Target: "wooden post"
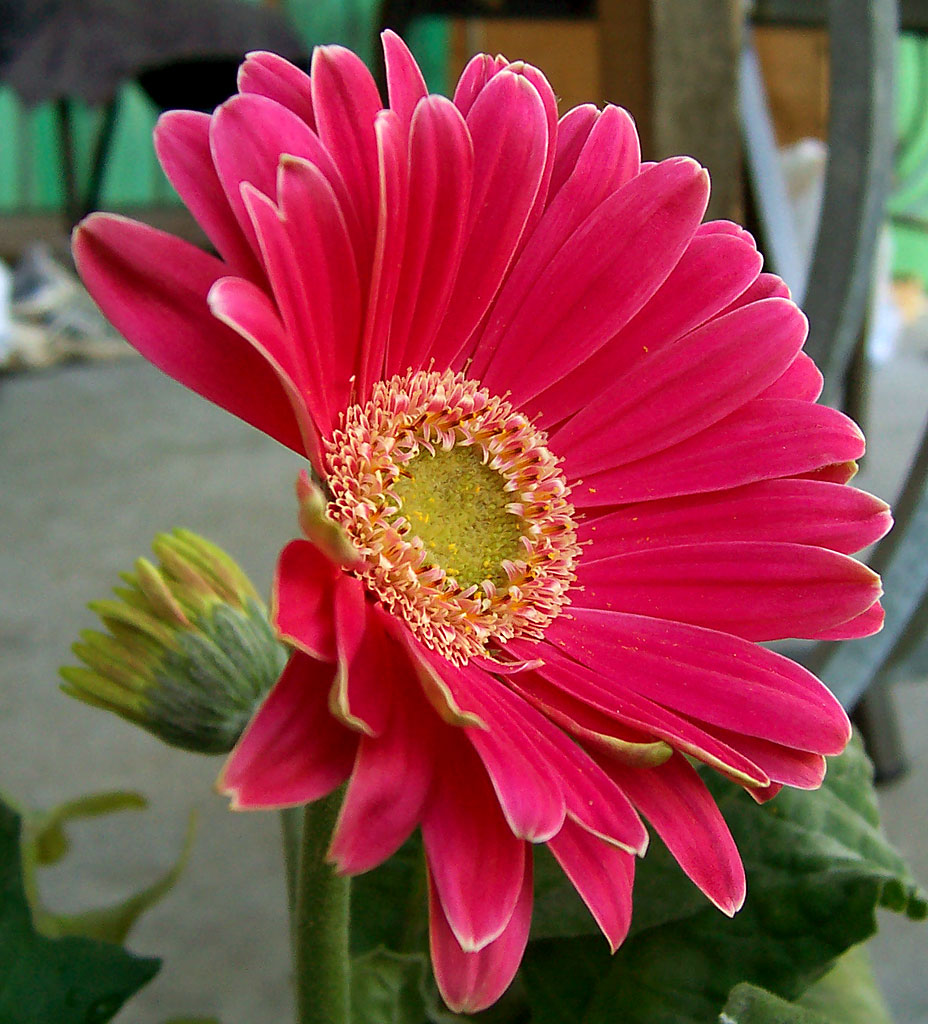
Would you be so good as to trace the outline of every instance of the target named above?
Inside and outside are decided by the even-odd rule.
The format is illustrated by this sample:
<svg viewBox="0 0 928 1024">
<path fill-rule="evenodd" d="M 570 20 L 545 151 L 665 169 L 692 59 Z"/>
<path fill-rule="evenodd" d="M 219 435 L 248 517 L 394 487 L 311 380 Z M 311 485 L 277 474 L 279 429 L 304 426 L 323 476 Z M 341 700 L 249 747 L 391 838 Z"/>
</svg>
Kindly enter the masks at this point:
<svg viewBox="0 0 928 1024">
<path fill-rule="evenodd" d="M 691 155 L 708 167 L 714 183 L 709 216 L 739 218 L 741 211 L 742 175 L 737 93 L 741 35 L 741 8 L 737 0 L 599 0 L 604 98 L 628 107 L 638 122 L 645 158 L 658 159 L 677 154 Z"/>
</svg>

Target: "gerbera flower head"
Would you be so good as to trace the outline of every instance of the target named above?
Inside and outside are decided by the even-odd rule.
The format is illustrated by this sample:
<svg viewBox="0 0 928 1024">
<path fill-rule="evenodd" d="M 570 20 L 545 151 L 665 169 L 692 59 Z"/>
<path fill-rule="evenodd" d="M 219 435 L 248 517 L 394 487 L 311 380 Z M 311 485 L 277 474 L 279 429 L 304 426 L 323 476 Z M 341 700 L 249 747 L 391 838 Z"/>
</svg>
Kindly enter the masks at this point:
<svg viewBox="0 0 928 1024">
<path fill-rule="evenodd" d="M 93 215 L 76 233 L 75 256 L 86 285 L 114 324 L 159 368 L 307 457 L 313 470 L 297 484 L 303 537 L 281 552 L 271 615 L 293 654 L 230 757 L 220 780 L 237 807 L 275 807 L 315 800 L 348 781 L 330 857 L 344 873 L 372 869 L 421 826 L 429 874 L 432 954 L 439 986 L 451 1008 L 475 1012 L 496 1000 L 516 972 L 528 935 L 532 898 L 532 844 L 547 843 L 615 949 L 629 928 L 634 860 L 648 844 L 643 815 L 707 897 L 729 915 L 744 901 L 744 873 L 728 829 L 691 761 L 714 767 L 764 801 L 784 784 L 813 789 L 850 734 L 846 714 L 817 678 L 757 641 L 861 637 L 880 628 L 879 579 L 850 556 L 889 528 L 886 505 L 846 485 L 864 448 L 860 430 L 840 413 L 816 404 L 822 377 L 802 350 L 807 323 L 744 230 L 726 221 L 702 223 L 709 187 L 706 172 L 688 157 L 642 164 L 632 118 L 616 107 L 579 106 L 558 118 L 553 90 L 535 67 L 481 55 L 470 61 L 451 100 L 431 95 L 403 42 L 386 33 L 387 107 L 359 58 L 336 46 L 316 50 L 310 76 L 269 53 L 251 54 L 241 69 L 238 94 L 211 115 L 175 111 L 161 118 L 155 140 L 164 169 L 220 255 L 119 217 Z"/>
</svg>

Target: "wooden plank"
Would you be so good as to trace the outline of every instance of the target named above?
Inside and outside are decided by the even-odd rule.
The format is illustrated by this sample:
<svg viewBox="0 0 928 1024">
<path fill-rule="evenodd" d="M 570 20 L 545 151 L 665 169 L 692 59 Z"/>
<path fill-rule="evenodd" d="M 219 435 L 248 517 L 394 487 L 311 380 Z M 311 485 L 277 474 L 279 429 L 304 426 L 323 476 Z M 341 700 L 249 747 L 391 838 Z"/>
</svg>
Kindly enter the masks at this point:
<svg viewBox="0 0 928 1024">
<path fill-rule="evenodd" d="M 742 176 L 740 131 L 737 106 L 738 86 L 738 66 L 741 43 L 741 5 L 735 0 L 689 0 L 684 4 L 676 0 L 651 0 L 651 54 L 653 91 L 652 124 L 654 155 L 658 159 L 677 154 L 691 155 L 710 170 L 713 190 L 708 216 L 740 219 L 742 208 Z"/>
<path fill-rule="evenodd" d="M 829 49 L 827 33 L 824 28 L 796 28 L 773 26 L 758 26 L 754 31 L 755 42 L 766 84 L 767 96 L 779 146 L 788 145 L 808 136 L 826 140 L 828 127 L 829 67 Z"/>
<path fill-rule="evenodd" d="M 653 159 L 654 150 L 653 131 L 651 37 L 651 16 L 652 0 L 598 0 L 598 14 L 600 50 L 601 99 L 626 107 L 636 120 L 645 156 Z"/>
</svg>

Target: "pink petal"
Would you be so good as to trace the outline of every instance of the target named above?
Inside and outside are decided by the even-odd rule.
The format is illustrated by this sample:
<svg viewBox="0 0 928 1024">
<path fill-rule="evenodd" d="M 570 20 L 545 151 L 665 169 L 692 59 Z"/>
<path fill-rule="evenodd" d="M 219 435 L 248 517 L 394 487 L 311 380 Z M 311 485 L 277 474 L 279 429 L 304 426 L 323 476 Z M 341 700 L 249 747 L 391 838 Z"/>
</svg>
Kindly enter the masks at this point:
<svg viewBox="0 0 928 1024">
<path fill-rule="evenodd" d="M 712 725 L 709 730 L 723 741 L 739 750 L 762 768 L 774 782 L 778 790 L 782 784 L 801 789 L 817 789 L 821 784 L 826 771 L 826 760 L 821 754 L 795 749 L 790 745 L 777 744 L 768 740 L 741 734 Z M 749 794 L 756 797 L 767 791 L 748 789 Z M 846 736 L 850 736 L 849 726 Z"/>
<path fill-rule="evenodd" d="M 865 440 L 856 425 L 836 410 L 802 401 L 755 399 L 710 428 L 668 449 L 635 462 L 589 476 L 572 492 L 571 501 L 579 507 L 615 504 L 656 499 L 730 488 L 761 480 L 796 475 L 861 457 Z"/>
<path fill-rule="evenodd" d="M 383 663 L 381 681 L 389 696 L 389 712 L 381 735 L 375 738 L 363 734 L 360 740 L 357 756 L 328 855 L 341 873 L 356 874 L 373 868 L 392 855 L 407 838 L 420 820 L 432 780 L 435 746 L 441 726 L 432 710 L 409 683 L 412 671 L 406 658 L 394 656 Z"/>
<path fill-rule="evenodd" d="M 412 668 L 399 647 L 386 632 L 383 621 L 386 614 L 367 601 L 364 585 L 355 577 L 342 574 L 337 580 L 334 595 L 334 616 L 338 665 L 330 699 L 330 709 L 343 723 L 368 735 L 377 736 L 383 734 L 390 712 L 390 688 L 383 685 L 382 677 L 394 663 L 402 663 L 411 674 Z"/>
<path fill-rule="evenodd" d="M 697 234 L 663 284 L 636 315 L 602 348 L 533 401 L 531 407 L 540 409 L 539 425 L 548 428 L 585 405 L 591 395 L 599 392 L 603 382 L 616 380 L 640 362 L 717 315 L 757 277 L 762 261 L 755 250 L 738 238 L 723 234 L 706 237 Z"/>
<path fill-rule="evenodd" d="M 484 765 L 510 828 L 518 838 L 534 842 L 545 841 L 558 832 L 564 822 L 566 806 L 558 775 L 542 755 L 524 723 L 520 699 L 509 693 L 500 682 L 472 664 L 460 669 L 443 659 L 436 657 L 431 659 L 433 669 L 440 673 L 459 703 L 475 711 L 486 724 L 487 728 L 467 728 L 465 732 Z"/>
<path fill-rule="evenodd" d="M 685 251 L 704 211 L 709 193 L 706 172 L 689 158 L 675 158 L 641 174 L 601 203 L 567 239 L 537 233 L 525 250 L 492 311 L 488 327 L 481 338 L 473 370 L 493 392 L 512 390 L 512 400 L 518 407 L 562 377 L 607 342 L 655 293 Z"/>
<path fill-rule="evenodd" d="M 802 351 L 780 377 L 767 388 L 760 397 L 769 399 L 782 398 L 814 402 L 820 397 L 824 383 L 822 375 L 811 358 Z"/>
<path fill-rule="evenodd" d="M 600 112 L 594 104 L 588 103 L 570 109 L 559 119 L 554 163 L 549 184 L 547 201 L 550 205 L 561 188 L 573 172 L 578 158 L 585 145 L 590 133 L 600 117 Z"/>
<path fill-rule="evenodd" d="M 553 443 L 573 476 L 582 476 L 651 455 L 700 432 L 745 404 L 781 375 L 799 351 L 807 333 L 807 322 L 796 306 L 784 299 L 756 303 L 710 322 L 645 359 L 613 385 L 603 388 L 562 428 L 553 433 Z"/>
<path fill-rule="evenodd" d="M 218 782 L 219 789 L 231 796 L 233 809 L 274 808 L 303 804 L 326 796 L 347 778 L 354 759 L 358 737 L 332 720 L 328 712 L 327 697 L 333 666 L 296 652 L 291 657 L 280 679 L 265 699 L 228 758 Z"/>
<path fill-rule="evenodd" d="M 264 96 L 275 101 L 293 112 L 315 130 L 315 118 L 313 109 L 310 76 L 285 59 L 271 52 L 257 51 L 248 54 L 238 73 L 238 92 Z"/>
<path fill-rule="evenodd" d="M 311 69 L 313 102 L 320 140 L 333 158 L 344 180 L 365 237 L 373 239 L 376 231 L 379 191 L 377 146 L 373 122 L 383 105 L 374 80 L 364 63 L 352 52 L 340 46 L 315 47 Z M 366 276 L 367 263 L 359 261 L 362 277 Z"/>
<path fill-rule="evenodd" d="M 730 312 L 734 309 L 747 304 L 767 298 L 790 298 L 790 290 L 783 280 L 776 275 L 768 273 L 760 273 L 750 287 L 732 301 L 730 305 L 721 312 L 725 313 Z"/>
<path fill-rule="evenodd" d="M 837 700 L 813 674 L 789 659 L 737 637 L 686 624 L 607 611 L 574 608 L 570 619 L 563 615 L 548 628 L 546 639 L 572 658 L 602 673 L 614 686 L 633 691 L 686 716 L 730 730 L 821 754 L 838 754 L 846 747 L 850 734 L 850 722 Z"/>
<path fill-rule="evenodd" d="M 419 103 L 413 116 L 409 139 L 409 192 L 416 199 L 409 207 L 405 243 L 389 341 L 386 375 L 391 376 L 411 368 L 418 369 L 426 362 L 450 300 L 464 248 L 473 177 L 474 153 L 468 129 L 457 108 L 443 97 L 431 96 Z"/>
<path fill-rule="evenodd" d="M 238 278 L 222 278 L 210 288 L 207 298 L 209 308 L 216 319 L 231 328 L 259 352 L 276 371 L 287 392 L 290 402 L 300 421 L 304 440 L 303 449 L 318 471 L 322 465 L 321 447 L 305 401 L 305 390 L 301 385 L 304 375 L 302 359 L 280 321 L 274 306 L 263 291 L 249 281 Z"/>
<path fill-rule="evenodd" d="M 603 676 L 599 670 L 591 670 L 569 659 L 552 646 L 546 645 L 544 666 L 536 672 L 523 672 L 512 678 L 511 687 L 541 708 L 548 717 L 579 737 L 586 747 L 610 750 L 609 737 L 627 740 L 631 730 L 633 743 L 657 737 L 745 785 L 767 786 L 769 779 L 756 765 L 694 723 Z M 520 641 L 510 641 L 509 646 L 521 655 L 528 646 Z"/>
<path fill-rule="evenodd" d="M 418 102 L 427 95 L 428 90 L 421 72 L 415 59 L 403 40 L 393 30 L 387 29 L 382 34 L 382 41 L 390 106 L 398 115 L 403 123 L 408 125 Z"/>
<path fill-rule="evenodd" d="M 857 639 L 872 635 L 878 632 L 883 628 L 885 617 L 885 611 L 877 600 L 868 609 L 856 616 L 836 626 L 811 634 L 809 639 L 824 640 L 834 640 Z"/>
<path fill-rule="evenodd" d="M 528 939 L 532 907 L 532 862 L 528 857 L 518 899 L 509 922 L 499 937 L 478 951 L 469 952 L 462 949 L 445 915 L 433 877 L 429 875 L 430 948 L 435 977 L 443 999 L 454 1013 L 474 1014 L 488 1007 L 498 1000 L 509 986 L 520 964 Z"/>
<path fill-rule="evenodd" d="M 281 162 L 279 176 L 279 207 L 290 243 L 281 240 L 280 271 L 298 279 L 278 286 L 289 290 L 293 297 L 293 313 L 304 320 L 306 334 L 311 340 L 307 356 L 313 369 L 314 403 L 326 409 L 326 423 L 333 426 L 335 417 L 348 403 L 357 362 L 363 312 L 359 274 L 344 205 L 324 172 L 311 162 L 285 157 Z"/>
<path fill-rule="evenodd" d="M 170 181 L 187 207 L 233 272 L 257 282 L 264 281 L 264 275 L 246 236 L 232 211 L 213 162 L 209 141 L 210 117 L 207 113 L 180 110 L 167 112 L 160 117 L 154 131 L 154 145 L 160 163 Z"/>
<path fill-rule="evenodd" d="M 545 173 L 548 144 L 547 114 L 538 92 L 524 76 L 505 71 L 493 77 L 465 117 L 474 147 L 473 187 L 469 209 L 464 252 L 444 324 L 433 349 L 437 370 L 446 368 L 458 354 L 485 313 L 499 289 L 522 238 Z"/>
<path fill-rule="evenodd" d="M 210 122 L 210 143 L 213 159 L 228 202 L 241 228 L 255 252 L 259 252 L 256 236 L 241 195 L 241 183 L 247 182 L 272 199 L 277 199 L 276 180 L 278 164 L 282 153 L 303 158 L 319 165 L 330 181 L 337 180 L 338 174 L 328 154 L 313 131 L 299 116 L 273 100 L 254 94 L 244 94 L 233 97 L 218 108 Z"/>
<path fill-rule="evenodd" d="M 477 54 L 465 66 L 455 90 L 453 102 L 466 118 L 476 100 L 491 79 L 508 66 L 509 62 L 500 55 L 493 57 L 487 54 Z"/>
<path fill-rule="evenodd" d="M 228 271 L 224 264 L 179 239 L 122 217 L 95 214 L 85 220 L 74 235 L 73 252 L 81 278 L 106 317 L 146 359 L 179 382 L 302 454 L 306 448 L 298 406 L 289 380 L 254 345 L 216 320 L 207 306 L 207 295 L 214 282 Z"/>
<path fill-rule="evenodd" d="M 444 915 L 458 943 L 468 952 L 478 952 L 501 935 L 511 920 L 522 893 L 527 845 L 514 836 L 506 821 L 482 763 L 466 739 L 451 730 L 440 747 L 435 779 L 423 816 L 422 831 L 427 860 Z"/>
<path fill-rule="evenodd" d="M 698 237 L 723 234 L 739 238 L 753 248 L 757 248 L 756 241 L 753 235 L 737 223 L 726 220 L 712 220 L 700 225 L 696 233 Z"/>
<path fill-rule="evenodd" d="M 285 546 L 279 557 L 273 585 L 271 617 L 281 638 L 313 658 L 330 662 L 336 659 L 334 608 L 334 587 L 342 573 L 315 545 L 305 540 L 294 540 Z"/>
<path fill-rule="evenodd" d="M 547 144 L 546 161 L 533 209 L 527 220 L 521 243 L 523 246 L 532 233 L 544 211 L 556 153 L 556 143 L 558 127 L 557 99 L 549 82 L 539 69 L 522 61 L 517 61 L 508 65 L 507 71 L 522 75 L 537 91 L 545 109 L 547 124 Z"/>
<path fill-rule="evenodd" d="M 393 111 L 382 111 L 375 121 L 379 176 L 379 196 L 377 228 L 366 323 L 360 353 L 361 357 L 358 391 L 362 401 L 368 397 L 374 382 L 383 378 L 384 362 L 397 288 L 400 282 L 401 262 L 396 256 L 402 252 L 406 236 L 406 223 L 408 214 L 409 182 L 407 127 Z"/>
<path fill-rule="evenodd" d="M 625 791 L 657 831 L 686 874 L 722 912 L 731 917 L 743 906 L 746 890 L 745 875 L 739 854 L 726 824 L 711 795 L 694 770 L 679 753 L 670 760 L 648 771 L 635 771 L 615 762 L 600 759 L 605 769 Z"/>
<path fill-rule="evenodd" d="M 690 623 L 757 641 L 809 636 L 842 623 L 868 609 L 881 593 L 879 577 L 853 558 L 817 547 L 757 541 L 691 543 L 670 548 L 647 549 L 579 566 L 577 605 Z"/>
<path fill-rule="evenodd" d="M 634 874 L 634 856 L 624 851 L 606 845 L 572 822 L 567 822 L 558 835 L 548 842 L 548 847 L 588 907 L 607 940 L 613 953 L 619 948 L 628 933 L 632 912 L 632 890 Z"/>
<path fill-rule="evenodd" d="M 866 492 L 833 483 L 795 479 L 777 479 L 757 482 L 728 490 L 629 505 L 603 516 L 585 519 L 579 524 L 578 538 L 593 545 L 584 554 L 584 563 L 634 551 L 702 542 L 751 540 L 788 542 L 823 547 L 850 555 L 881 538 L 893 524 L 889 506 Z"/>
</svg>

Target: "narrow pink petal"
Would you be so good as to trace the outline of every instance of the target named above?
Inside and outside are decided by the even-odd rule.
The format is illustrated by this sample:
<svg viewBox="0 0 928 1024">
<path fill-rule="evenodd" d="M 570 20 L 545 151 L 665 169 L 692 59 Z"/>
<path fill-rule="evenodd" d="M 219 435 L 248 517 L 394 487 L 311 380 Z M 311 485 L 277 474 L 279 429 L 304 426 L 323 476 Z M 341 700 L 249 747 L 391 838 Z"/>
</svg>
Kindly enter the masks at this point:
<svg viewBox="0 0 928 1024">
<path fill-rule="evenodd" d="M 273 583 L 271 606 L 271 618 L 281 638 L 313 658 L 331 662 L 337 657 L 334 612 L 334 586 L 343 573 L 315 545 L 305 540 L 294 540 L 287 544 L 280 554 Z"/>
<path fill-rule="evenodd" d="M 809 639 L 824 640 L 836 640 L 857 639 L 875 634 L 883 628 L 885 617 L 885 612 L 879 601 L 875 601 L 868 609 L 856 616 L 836 626 L 811 634 Z"/>
<path fill-rule="evenodd" d="M 776 275 L 769 273 L 760 273 L 749 288 L 732 301 L 731 305 L 722 311 L 726 313 L 740 306 L 767 298 L 790 298 L 790 290 L 783 280 Z"/>
<path fill-rule="evenodd" d="M 474 371 L 492 391 L 512 390 L 514 404 L 521 405 L 565 375 L 604 344 L 648 301 L 682 256 L 703 213 L 708 195 L 706 171 L 687 158 L 672 159 L 637 177 L 601 203 L 568 238 L 536 236 L 526 248 L 493 309 L 475 358 Z"/>
<path fill-rule="evenodd" d="M 377 229 L 365 328 L 360 353 L 358 396 L 362 402 L 369 397 L 373 384 L 382 378 L 392 316 L 402 268 L 398 255 L 402 253 L 406 238 L 409 196 L 408 129 L 395 112 L 388 110 L 378 114 L 375 123 L 379 177 Z"/>
<path fill-rule="evenodd" d="M 270 199 L 247 183 L 242 184 L 242 197 L 252 222 L 283 326 L 280 339 L 278 360 L 290 375 L 302 393 L 318 430 L 325 436 L 331 432 L 334 417 L 330 415 L 326 398 L 326 381 L 320 370 L 317 346 L 310 303 L 305 290 L 301 271 L 303 253 L 297 256 L 278 209 Z"/>
<path fill-rule="evenodd" d="M 615 384 L 602 389 L 564 427 L 553 433 L 553 442 L 572 476 L 584 476 L 651 455 L 700 432 L 744 405 L 782 374 L 802 347 L 807 331 L 807 321 L 797 307 L 787 300 L 774 299 L 752 304 L 708 323 L 642 361 Z"/>
<path fill-rule="evenodd" d="M 318 471 L 322 467 L 321 445 L 305 399 L 305 389 L 300 385 L 304 375 L 302 359 L 279 319 L 277 310 L 264 292 L 249 281 L 238 278 L 222 278 L 211 287 L 207 297 L 209 309 L 219 321 L 231 328 L 263 355 L 276 372 L 287 392 L 290 403 L 300 421 L 303 440 L 303 449 Z"/>
<path fill-rule="evenodd" d="M 603 381 L 615 381 L 644 359 L 704 324 L 730 302 L 732 297 L 744 291 L 756 277 L 761 265 L 760 255 L 742 241 L 723 234 L 707 238 L 695 236 L 664 283 L 617 335 L 564 378 L 533 399 L 530 408 L 539 410 L 538 426 L 549 428 L 584 407 L 591 393 L 597 393 Z"/>
<path fill-rule="evenodd" d="M 710 235 L 724 234 L 736 237 L 756 249 L 757 245 L 754 236 L 740 225 L 729 220 L 712 220 L 700 225 L 696 233 L 699 237 Z"/>
<path fill-rule="evenodd" d="M 508 66 L 509 62 L 499 54 L 495 57 L 485 54 L 478 54 L 473 57 L 465 67 L 455 89 L 453 101 L 463 115 L 467 117 L 476 100 L 491 79 Z"/>
<path fill-rule="evenodd" d="M 544 666 L 537 671 L 520 673 L 512 678 L 511 687 L 543 710 L 546 715 L 581 739 L 585 746 L 608 751 L 610 737 L 637 742 L 659 739 L 734 778 L 742 784 L 767 785 L 769 778 L 748 759 L 697 725 L 614 681 L 604 678 L 600 669 L 592 670 L 566 657 L 556 648 L 546 645 Z M 521 656 L 529 646 L 520 641 L 510 641 L 510 647 Z"/>
<path fill-rule="evenodd" d="M 789 659 L 737 637 L 682 623 L 595 609 L 574 608 L 571 619 L 563 616 L 550 625 L 545 637 L 567 655 L 599 672 L 615 686 L 633 691 L 686 716 L 730 730 L 821 754 L 839 754 L 849 741 L 850 727 L 845 711 L 824 685 L 810 672 Z"/>
<path fill-rule="evenodd" d="M 310 76 L 282 57 L 268 51 L 255 51 L 248 54 L 238 73 L 238 92 L 264 96 L 275 101 L 293 112 L 315 130 L 315 118 L 313 109 Z"/>
<path fill-rule="evenodd" d="M 480 951 L 503 933 L 512 918 L 522 892 L 526 857 L 526 843 L 514 836 L 500 808 L 498 799 L 478 755 L 463 736 L 450 729 L 440 748 L 436 774 L 423 816 L 422 831 L 425 850 L 439 899 L 450 928 L 461 947 L 468 952 Z"/>
<path fill-rule="evenodd" d="M 605 345 L 579 366 L 532 401 L 530 410 L 539 409 L 538 425 L 548 428 L 585 406 L 591 394 L 598 393 L 604 381 L 613 381 L 631 370 L 634 366 L 717 315 L 756 278 L 761 266 L 761 257 L 739 238 L 720 234 L 708 237 L 696 236 L 662 285 L 637 314 Z"/>
<path fill-rule="evenodd" d="M 234 809 L 273 808 L 303 804 L 325 796 L 343 782 L 351 770 L 358 737 L 334 721 L 328 713 L 327 697 L 333 666 L 297 652 L 292 655 L 280 679 L 270 692 L 226 761 L 217 786 L 231 796 Z"/>
<path fill-rule="evenodd" d="M 507 71 L 524 76 L 537 91 L 545 109 L 547 125 L 547 144 L 546 161 L 533 208 L 528 218 L 520 245 L 524 246 L 544 212 L 556 154 L 556 144 L 558 128 L 557 99 L 551 86 L 544 74 L 536 67 L 523 61 L 517 61 L 508 65 Z"/>
<path fill-rule="evenodd" d="M 859 469 L 858 463 L 853 459 L 831 463 L 813 470 L 795 474 L 794 478 L 834 483 L 842 485 L 846 484 L 855 477 Z"/>
<path fill-rule="evenodd" d="M 165 113 L 159 119 L 154 132 L 154 145 L 160 163 L 170 181 L 185 204 L 229 267 L 232 272 L 258 282 L 264 281 L 263 271 L 230 205 L 214 165 L 209 141 L 210 115 L 200 112 L 178 110 Z"/>
<path fill-rule="evenodd" d="M 681 755 L 675 754 L 672 759 L 657 767 L 644 771 L 630 769 L 618 763 L 600 759 L 605 769 L 625 791 L 659 834 L 686 874 L 721 911 L 732 917 L 743 905 L 746 892 L 745 876 L 741 860 L 729 830 L 711 795 L 694 770 Z"/>
<path fill-rule="evenodd" d="M 650 500 L 731 488 L 760 480 L 797 475 L 859 458 L 864 450 L 864 438 L 854 423 L 836 410 L 802 401 L 757 398 L 706 430 L 664 451 L 629 464 L 588 476 L 572 493 L 571 500 L 578 508 Z"/>
<path fill-rule="evenodd" d="M 570 109 L 559 119 L 554 162 L 551 179 L 549 185 L 547 201 L 550 205 L 574 170 L 579 156 L 600 116 L 600 112 L 594 104 L 588 103 Z"/>
<path fill-rule="evenodd" d="M 420 369 L 431 353 L 433 343 L 450 300 L 464 248 L 473 177 L 474 154 L 469 132 L 462 116 L 455 106 L 443 97 L 431 96 L 419 103 L 413 116 L 409 139 L 409 192 L 416 199 L 409 206 L 405 243 L 389 341 L 386 375 L 391 376 L 409 368 Z"/>
<path fill-rule="evenodd" d="M 777 479 L 757 482 L 728 490 L 628 505 L 606 515 L 581 521 L 578 530 L 579 541 L 592 544 L 584 556 L 584 563 L 634 551 L 702 542 L 748 540 L 785 542 L 812 545 L 851 555 L 881 538 L 893 524 L 888 504 L 865 492 L 833 483 L 800 479 Z"/>
<path fill-rule="evenodd" d="M 822 375 L 811 358 L 801 351 L 795 359 L 779 378 L 770 385 L 759 397 L 773 399 L 793 399 L 814 402 L 820 397 L 824 381 Z"/>
<path fill-rule="evenodd" d="M 330 708 L 334 714 L 347 724 L 368 735 L 377 736 L 382 734 L 389 718 L 391 694 L 388 686 L 383 685 L 382 676 L 389 673 L 389 666 L 399 663 L 412 670 L 404 653 L 387 633 L 382 620 L 386 614 L 367 601 L 365 588 L 360 580 L 342 573 L 337 580 L 334 595 L 334 621 L 339 665 L 333 686 Z"/>
<path fill-rule="evenodd" d="M 210 122 L 210 145 L 214 163 L 229 204 L 254 251 L 259 252 L 256 236 L 241 195 L 241 182 L 248 182 L 259 191 L 273 199 L 277 198 L 277 169 L 281 155 L 286 153 L 318 164 L 330 180 L 337 180 L 338 173 L 319 139 L 305 121 L 284 106 L 264 96 L 253 94 L 244 94 L 233 97 L 219 107 Z"/>
<path fill-rule="evenodd" d="M 305 332 L 312 340 L 307 357 L 313 364 L 314 399 L 320 406 L 324 401 L 329 423 L 348 405 L 360 344 L 363 309 L 358 268 L 345 208 L 324 172 L 308 161 L 284 157 L 280 166 L 278 189 L 281 215 L 289 238 L 289 247 L 282 243 L 281 273 L 285 265 L 290 267 L 289 273 L 302 280 L 302 288 L 295 281 L 279 286 L 288 288 L 293 296 L 294 312 L 305 319 Z"/>
<path fill-rule="evenodd" d="M 580 746 L 532 705 L 503 685 L 486 691 L 498 703 L 502 703 L 508 715 L 516 720 L 523 731 L 525 741 L 555 774 L 563 791 L 567 814 L 585 830 L 612 845 L 620 846 L 632 853 L 643 854 L 647 846 L 647 833 L 635 810 L 624 795 Z"/>
<path fill-rule="evenodd" d="M 444 1001 L 454 1013 L 475 1014 L 495 1003 L 509 986 L 520 964 L 528 939 L 532 908 L 532 860 L 527 858 L 520 892 L 509 923 L 499 937 L 477 952 L 468 952 L 461 948 L 443 910 L 434 879 L 429 875 L 430 949 L 435 978 Z"/>
<path fill-rule="evenodd" d="M 566 812 L 565 800 L 557 773 L 542 755 L 524 723 L 524 715 L 518 705 L 525 703 L 506 689 L 503 684 L 473 664 L 460 668 L 436 656 L 432 661 L 433 670 L 439 672 L 460 704 L 474 710 L 487 725 L 486 729 L 468 727 L 465 732 L 484 765 L 510 828 L 518 838 L 542 843 L 558 832 L 563 824 Z"/>
<path fill-rule="evenodd" d="M 853 558 L 817 547 L 761 541 L 705 542 L 639 551 L 579 566 L 576 604 L 583 607 L 601 608 L 697 625 L 757 641 L 810 636 L 840 624 L 868 609 L 881 594 L 879 577 Z"/>
<path fill-rule="evenodd" d="M 373 78 L 364 63 L 352 52 L 340 46 L 315 47 L 311 68 L 313 104 L 320 139 L 333 158 L 345 182 L 363 232 L 372 239 L 376 231 L 379 189 L 377 144 L 374 129 L 374 121 L 383 104 Z M 361 264 L 362 278 L 366 273 L 366 264 Z"/>
<path fill-rule="evenodd" d="M 801 789 L 817 789 L 822 783 L 826 770 L 826 759 L 821 754 L 795 749 L 788 744 L 779 744 L 763 739 L 734 732 L 711 725 L 708 729 L 724 742 L 733 746 L 760 766 L 774 782 L 777 788 L 784 784 Z M 767 792 L 749 789 L 748 793 L 754 796 Z"/>
<path fill-rule="evenodd" d="M 467 238 L 456 282 L 442 329 L 433 350 L 438 370 L 447 367 L 461 350 L 492 302 L 512 261 L 537 198 L 547 164 L 548 130 L 546 111 L 536 88 L 522 75 L 504 71 L 493 77 L 465 117 L 474 148 L 473 186 L 466 230 Z"/>
<path fill-rule="evenodd" d="M 214 283 L 228 271 L 226 265 L 179 239 L 122 217 L 95 214 L 83 221 L 74 236 L 73 253 L 83 282 L 107 318 L 143 356 L 172 378 L 302 454 L 308 445 L 301 428 L 302 411 L 296 404 L 291 384 L 257 347 L 215 319 L 208 308 L 207 295 Z"/>
<path fill-rule="evenodd" d="M 427 95 L 428 90 L 420 69 L 413 56 L 403 40 L 393 30 L 387 29 L 381 35 L 385 61 L 386 76 L 390 107 L 397 113 L 403 123 L 408 125 L 412 119 L 414 111 L 419 101 Z"/>
<path fill-rule="evenodd" d="M 633 855 L 605 844 L 572 822 L 567 822 L 558 835 L 548 842 L 548 847 L 586 904 L 609 943 L 611 951 L 615 952 L 623 942 L 630 927 L 632 911 L 632 892 L 635 864 Z"/>
<path fill-rule="evenodd" d="M 432 781 L 436 741 L 442 727 L 435 714 L 410 682 L 412 670 L 405 657 L 394 656 L 383 663 L 381 681 L 389 696 L 389 714 L 379 737 L 361 736 L 356 759 L 329 851 L 329 857 L 343 874 L 356 874 L 373 868 L 392 855 L 407 838 L 420 820 Z"/>
</svg>

